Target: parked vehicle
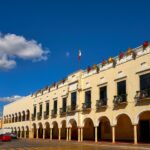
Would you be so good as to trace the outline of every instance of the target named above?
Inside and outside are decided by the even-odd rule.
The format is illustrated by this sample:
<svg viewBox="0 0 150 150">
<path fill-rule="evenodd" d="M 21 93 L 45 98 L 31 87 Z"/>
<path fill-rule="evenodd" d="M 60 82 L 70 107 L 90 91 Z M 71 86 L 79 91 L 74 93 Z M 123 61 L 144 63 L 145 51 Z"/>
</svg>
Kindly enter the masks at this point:
<svg viewBox="0 0 150 150">
<path fill-rule="evenodd" d="M 1 134 L 0 136 L 0 140 L 3 141 L 11 141 L 12 138 L 11 137 L 9 134 Z"/>
<path fill-rule="evenodd" d="M 15 133 L 11 133 L 8 135 L 10 135 L 12 139 L 17 139 L 17 135 Z"/>
<path fill-rule="evenodd" d="M 3 134 L 11 133 L 11 129 L 9 128 L 3 128 L 1 129 L 0 130 L 0 135 Z"/>
</svg>

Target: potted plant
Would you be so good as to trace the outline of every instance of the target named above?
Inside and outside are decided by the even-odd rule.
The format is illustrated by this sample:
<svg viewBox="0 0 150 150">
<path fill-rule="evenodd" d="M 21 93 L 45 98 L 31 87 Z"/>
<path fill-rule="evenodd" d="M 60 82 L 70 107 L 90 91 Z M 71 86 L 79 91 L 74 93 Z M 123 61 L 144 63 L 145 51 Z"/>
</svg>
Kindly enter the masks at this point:
<svg viewBox="0 0 150 150">
<path fill-rule="evenodd" d="M 149 46 L 149 42 L 148 41 L 144 41 L 143 46 L 143 50 L 144 50 Z"/>
<path fill-rule="evenodd" d="M 66 80 L 67 79 L 63 79 L 62 82 L 64 84 Z"/>
<path fill-rule="evenodd" d="M 57 86 L 56 85 L 55 81 L 53 84 L 53 87 Z"/>
<path fill-rule="evenodd" d="M 119 56 L 119 60 L 120 60 L 124 57 L 124 53 L 122 52 L 120 52 Z"/>
<path fill-rule="evenodd" d="M 129 48 L 126 53 L 126 56 L 132 56 L 128 59 L 135 59 L 136 57 L 136 53 L 130 48 Z"/>
<path fill-rule="evenodd" d="M 108 59 L 108 63 L 114 63 L 115 60 L 111 57 Z"/>
<path fill-rule="evenodd" d="M 99 72 L 99 68 L 95 63 L 92 68 L 96 70 L 98 72 Z"/>
<path fill-rule="evenodd" d="M 127 56 L 129 56 L 133 54 L 133 52 L 131 48 L 128 48 L 127 52 L 126 53 Z"/>
<path fill-rule="evenodd" d="M 89 65 L 87 68 L 87 69 L 88 74 L 91 70 L 91 67 Z"/>
<path fill-rule="evenodd" d="M 104 59 L 102 62 L 102 66 L 105 66 L 106 65 L 106 61 Z"/>
</svg>

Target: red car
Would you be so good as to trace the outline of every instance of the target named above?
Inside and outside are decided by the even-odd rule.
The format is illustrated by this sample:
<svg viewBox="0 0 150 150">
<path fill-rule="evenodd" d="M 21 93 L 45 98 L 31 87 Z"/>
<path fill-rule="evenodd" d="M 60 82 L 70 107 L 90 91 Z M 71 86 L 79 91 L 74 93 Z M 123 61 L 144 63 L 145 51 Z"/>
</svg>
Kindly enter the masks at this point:
<svg viewBox="0 0 150 150">
<path fill-rule="evenodd" d="M 0 136 L 0 140 L 3 141 L 11 141 L 11 139 L 12 139 L 10 135 L 5 134 L 1 134 Z"/>
</svg>

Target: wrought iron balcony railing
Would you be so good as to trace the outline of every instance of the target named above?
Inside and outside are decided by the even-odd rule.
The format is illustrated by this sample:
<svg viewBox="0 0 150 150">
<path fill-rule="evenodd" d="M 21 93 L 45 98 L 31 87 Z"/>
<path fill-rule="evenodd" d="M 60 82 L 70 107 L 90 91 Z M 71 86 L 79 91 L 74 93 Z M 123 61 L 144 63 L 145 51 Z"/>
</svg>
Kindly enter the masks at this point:
<svg viewBox="0 0 150 150">
<path fill-rule="evenodd" d="M 30 115 L 26 115 L 25 117 L 27 122 L 28 121 L 30 120 Z"/>
<path fill-rule="evenodd" d="M 25 121 L 26 119 L 25 115 L 22 116 L 22 121 Z"/>
<path fill-rule="evenodd" d="M 40 120 L 41 120 L 42 116 L 42 113 L 38 112 L 37 115 L 37 119 Z"/>
<path fill-rule="evenodd" d="M 63 108 L 60 108 L 59 112 L 61 116 L 64 115 L 66 115 L 66 107 L 61 107 Z"/>
<path fill-rule="evenodd" d="M 32 114 L 32 121 L 35 121 L 36 117 L 36 115 L 34 114 Z"/>
<path fill-rule="evenodd" d="M 57 109 L 53 109 L 52 111 L 51 109 L 51 117 L 54 118 L 57 116 Z"/>
<path fill-rule="evenodd" d="M 123 104 L 127 102 L 127 94 L 123 94 L 115 96 L 114 97 L 114 101 L 113 99 L 114 106 L 116 106 L 120 104 Z"/>
<path fill-rule="evenodd" d="M 145 99 L 149 99 L 150 97 L 150 87 L 149 89 L 141 90 L 142 91 L 137 91 L 135 97 L 135 101 L 136 103 L 140 102 Z"/>
<path fill-rule="evenodd" d="M 45 111 L 44 114 L 44 119 L 48 119 L 49 117 L 49 111 Z"/>
<path fill-rule="evenodd" d="M 107 105 L 107 98 L 102 98 L 104 99 L 97 100 L 96 103 L 96 110 L 98 110 L 103 107 L 106 107 Z"/>
<path fill-rule="evenodd" d="M 72 106 L 67 106 L 67 113 L 69 113 L 77 111 L 77 107 L 79 106 L 76 105 L 70 105 Z"/>
<path fill-rule="evenodd" d="M 82 103 L 82 109 L 83 111 L 91 109 L 91 102 L 85 102 L 87 103 Z"/>
</svg>

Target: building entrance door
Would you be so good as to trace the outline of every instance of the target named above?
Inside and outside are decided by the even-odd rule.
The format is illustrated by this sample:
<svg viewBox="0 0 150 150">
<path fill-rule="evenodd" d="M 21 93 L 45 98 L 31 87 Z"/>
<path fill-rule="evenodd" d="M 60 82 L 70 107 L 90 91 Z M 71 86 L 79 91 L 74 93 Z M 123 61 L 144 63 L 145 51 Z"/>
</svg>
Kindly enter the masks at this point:
<svg viewBox="0 0 150 150">
<path fill-rule="evenodd" d="M 148 120 L 141 120 L 140 123 L 140 141 L 143 142 L 149 142 L 150 140 L 150 121 Z"/>
</svg>

